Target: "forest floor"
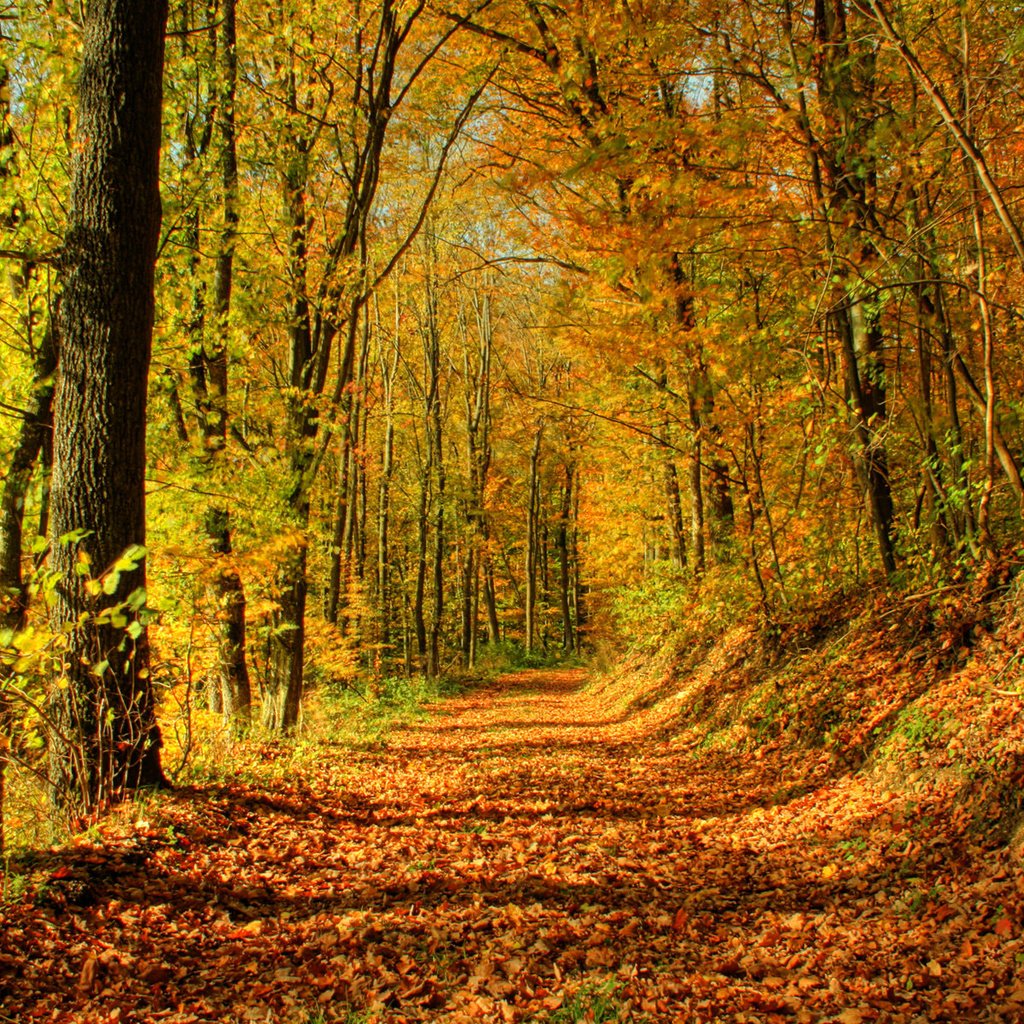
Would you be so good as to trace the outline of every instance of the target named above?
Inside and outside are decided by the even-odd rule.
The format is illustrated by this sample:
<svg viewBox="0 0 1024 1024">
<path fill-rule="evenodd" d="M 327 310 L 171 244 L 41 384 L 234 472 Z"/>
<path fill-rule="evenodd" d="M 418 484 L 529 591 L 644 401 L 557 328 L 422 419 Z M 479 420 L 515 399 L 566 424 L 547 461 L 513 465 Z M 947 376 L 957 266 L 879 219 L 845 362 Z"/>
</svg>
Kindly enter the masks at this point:
<svg viewBox="0 0 1024 1024">
<path fill-rule="evenodd" d="M 217 1022 L 586 1021 L 887 1022 L 1024 1020 L 1024 888 L 1018 862 L 928 795 L 886 790 L 862 773 L 827 770 L 796 747 L 746 754 L 696 751 L 638 727 L 636 718 L 617 712 L 579 670 L 511 674 L 434 707 L 430 716 L 396 731 L 382 750 L 327 749 L 306 771 L 175 792 L 48 855 L 45 886 L 0 910 L 0 1022 Z"/>
</svg>

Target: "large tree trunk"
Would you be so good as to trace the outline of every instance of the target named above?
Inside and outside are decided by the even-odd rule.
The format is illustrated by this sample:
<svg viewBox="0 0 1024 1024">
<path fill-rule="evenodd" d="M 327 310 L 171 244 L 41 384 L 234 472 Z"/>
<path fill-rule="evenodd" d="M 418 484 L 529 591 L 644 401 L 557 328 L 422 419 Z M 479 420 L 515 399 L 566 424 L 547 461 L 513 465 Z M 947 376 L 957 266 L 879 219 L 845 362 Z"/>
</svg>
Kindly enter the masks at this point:
<svg viewBox="0 0 1024 1024">
<path fill-rule="evenodd" d="M 166 0 L 94 0 L 87 6 L 76 149 L 65 250 L 60 326 L 61 358 L 55 399 L 52 504 L 52 565 L 59 578 L 51 613 L 52 627 L 67 639 L 52 702 L 51 766 L 55 800 L 88 808 L 142 786 L 166 783 L 161 769 L 145 614 L 145 460 L 146 398 L 154 313 L 154 267 L 160 226 L 159 165 Z M 92 587 L 90 577 L 102 579 L 102 588 Z"/>
</svg>

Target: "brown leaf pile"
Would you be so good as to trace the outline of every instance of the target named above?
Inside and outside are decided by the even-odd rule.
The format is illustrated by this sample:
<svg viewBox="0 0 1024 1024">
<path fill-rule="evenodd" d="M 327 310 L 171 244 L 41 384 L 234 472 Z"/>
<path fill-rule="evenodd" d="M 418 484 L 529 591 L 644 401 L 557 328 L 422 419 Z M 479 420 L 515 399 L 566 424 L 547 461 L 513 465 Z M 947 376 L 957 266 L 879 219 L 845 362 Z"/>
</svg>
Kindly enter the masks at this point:
<svg viewBox="0 0 1024 1024">
<path fill-rule="evenodd" d="M 179 792 L 161 807 L 161 823 L 62 851 L 44 895 L 0 910 L 0 1022 L 222 1022 L 584 1021 L 887 1022 L 1024 1020 L 1024 884 L 1014 862 L 937 795 L 882 792 L 863 776 L 826 777 L 799 752 L 708 759 L 637 734 L 572 672 L 518 674 L 445 705 L 434 718 L 402 731 L 384 752 L 328 751 L 316 770 L 276 786 L 237 783 L 219 791 Z"/>
</svg>

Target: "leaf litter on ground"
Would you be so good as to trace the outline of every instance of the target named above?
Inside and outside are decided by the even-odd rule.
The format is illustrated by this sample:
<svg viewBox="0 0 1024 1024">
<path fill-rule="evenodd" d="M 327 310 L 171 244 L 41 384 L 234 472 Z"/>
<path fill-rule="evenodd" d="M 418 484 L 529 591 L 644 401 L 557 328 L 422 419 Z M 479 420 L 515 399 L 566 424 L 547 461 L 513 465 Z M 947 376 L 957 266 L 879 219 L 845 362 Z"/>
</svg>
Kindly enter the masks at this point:
<svg viewBox="0 0 1024 1024">
<path fill-rule="evenodd" d="M 938 787 L 890 791 L 864 774 L 843 773 L 817 752 L 770 745 L 756 755 L 720 752 L 699 757 L 638 717 L 615 712 L 580 670 L 513 674 L 448 702 L 432 717 L 397 730 L 383 751 L 328 747 L 301 772 L 180 791 L 160 801 L 152 824 L 142 818 L 56 852 L 43 891 L 0 908 L 0 1021 L 96 1024 L 103 1022 L 350 1022 L 591 1021 L 884 1022 L 1024 1020 L 1024 883 L 1010 852 L 987 839 Z"/>
</svg>

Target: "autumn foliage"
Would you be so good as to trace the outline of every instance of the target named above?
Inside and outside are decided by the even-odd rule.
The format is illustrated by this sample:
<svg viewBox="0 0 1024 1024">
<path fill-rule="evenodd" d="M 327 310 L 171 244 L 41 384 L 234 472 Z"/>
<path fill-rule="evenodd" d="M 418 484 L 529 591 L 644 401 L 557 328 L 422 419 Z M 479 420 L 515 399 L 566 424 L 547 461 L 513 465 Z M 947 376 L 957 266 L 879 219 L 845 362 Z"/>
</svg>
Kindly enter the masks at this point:
<svg viewBox="0 0 1024 1024">
<path fill-rule="evenodd" d="M 1010 1020 L 1021 1013 L 1019 891 L 1009 859 L 1019 842 L 1022 427 L 1021 37 L 1014 8 L 967 0 L 946 10 L 911 0 L 721 1 L 717 0 L 338 0 L 176 0 L 152 9 L 146 46 L 134 49 L 124 1 L 0 3 L 0 344 L 0 841 L 18 861 L 4 876 L 5 952 L 17 992 L 0 1009 L 19 1020 L 35 985 L 39 1018 L 362 1020 Z M 469 688 L 427 722 L 404 718 L 454 683 Z M 135 810 L 138 792 L 170 781 L 179 794 Z M 139 315 L 100 331 L 122 305 Z M 146 86 L 117 92 L 125 68 Z"/>
</svg>

